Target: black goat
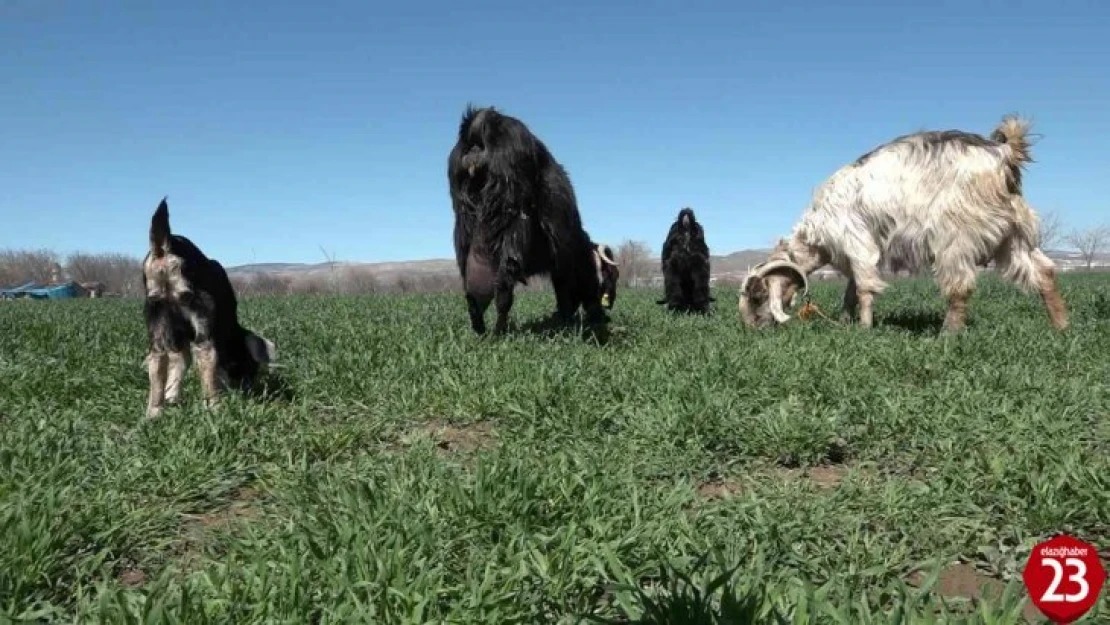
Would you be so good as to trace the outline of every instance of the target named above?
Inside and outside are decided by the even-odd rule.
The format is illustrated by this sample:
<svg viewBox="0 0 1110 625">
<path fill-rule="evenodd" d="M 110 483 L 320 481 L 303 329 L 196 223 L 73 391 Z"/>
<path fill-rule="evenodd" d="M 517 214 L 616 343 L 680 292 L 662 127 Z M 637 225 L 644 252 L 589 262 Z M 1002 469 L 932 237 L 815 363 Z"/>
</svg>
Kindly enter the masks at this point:
<svg viewBox="0 0 1110 625">
<path fill-rule="evenodd" d="M 670 228 L 662 248 L 662 269 L 664 280 L 665 297 L 656 304 L 665 304 L 670 311 L 708 313 L 710 302 L 716 301 L 709 293 L 710 267 L 710 253 L 704 237 L 704 231 L 691 208 L 682 208 Z"/>
<path fill-rule="evenodd" d="M 616 264 L 607 245 L 593 243 L 582 225 L 573 188 L 565 169 L 556 161 L 543 142 L 519 120 L 489 108 L 467 107 L 461 120 L 457 140 L 448 158 L 449 189 L 455 217 L 454 244 L 473 330 L 480 335 L 486 332 L 484 316 L 490 302 L 495 301 L 497 316 L 494 333 L 505 333 L 516 285 L 535 275 L 549 275 L 556 295 L 556 314 L 562 322 L 570 322 L 581 306 L 591 323 L 609 321 L 604 308 L 611 308 L 616 296 Z"/>
</svg>

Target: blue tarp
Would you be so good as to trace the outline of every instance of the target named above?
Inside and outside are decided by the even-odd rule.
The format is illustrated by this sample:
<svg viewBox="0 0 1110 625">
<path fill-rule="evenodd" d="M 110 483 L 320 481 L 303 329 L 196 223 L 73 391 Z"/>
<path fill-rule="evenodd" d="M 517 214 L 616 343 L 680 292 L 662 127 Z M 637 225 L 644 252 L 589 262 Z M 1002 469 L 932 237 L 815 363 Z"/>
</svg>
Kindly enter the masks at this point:
<svg viewBox="0 0 1110 625">
<path fill-rule="evenodd" d="M 79 297 L 79 292 L 77 286 L 73 281 L 64 284 L 47 286 L 39 285 L 34 282 L 29 282 L 21 286 L 7 289 L 0 289 L 0 298 L 9 299 L 21 298 L 44 299 L 67 299 Z"/>
</svg>

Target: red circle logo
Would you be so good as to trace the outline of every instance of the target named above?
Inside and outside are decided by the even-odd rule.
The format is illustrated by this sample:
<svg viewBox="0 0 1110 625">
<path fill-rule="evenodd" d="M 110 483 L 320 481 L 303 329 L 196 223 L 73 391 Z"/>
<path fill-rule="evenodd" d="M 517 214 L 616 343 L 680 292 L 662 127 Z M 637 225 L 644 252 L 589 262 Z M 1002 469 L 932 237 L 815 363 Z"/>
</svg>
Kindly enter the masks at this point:
<svg viewBox="0 0 1110 625">
<path fill-rule="evenodd" d="M 1035 545 L 1024 569 L 1023 579 L 1032 601 L 1041 612 L 1055 623 L 1063 625 L 1074 622 L 1090 610 L 1096 603 L 1106 579 L 1106 573 L 1100 561 L 1097 549 L 1092 545 L 1071 536 L 1061 535 Z"/>
</svg>

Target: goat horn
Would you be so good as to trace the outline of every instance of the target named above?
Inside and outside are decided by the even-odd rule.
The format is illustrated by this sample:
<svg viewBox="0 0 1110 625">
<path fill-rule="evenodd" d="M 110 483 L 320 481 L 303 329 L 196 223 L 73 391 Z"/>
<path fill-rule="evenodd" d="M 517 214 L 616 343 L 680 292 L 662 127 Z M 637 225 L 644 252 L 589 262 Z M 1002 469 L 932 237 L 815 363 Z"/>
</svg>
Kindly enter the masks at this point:
<svg viewBox="0 0 1110 625">
<path fill-rule="evenodd" d="M 605 249 L 609 246 L 602 244 L 596 246 L 599 257 L 607 263 L 614 266 L 619 265 L 615 261 L 606 254 Z"/>
<path fill-rule="evenodd" d="M 787 269 L 792 274 L 794 279 L 801 287 L 801 291 L 803 295 L 808 294 L 808 280 L 804 273 L 798 265 L 789 261 L 781 260 L 774 260 L 756 267 L 754 274 L 764 278 L 768 274 L 777 270 Z"/>
<path fill-rule="evenodd" d="M 771 313 L 776 322 L 780 324 L 785 324 L 791 317 L 783 310 L 781 298 L 781 288 L 782 286 L 780 282 L 774 282 L 769 286 L 768 305 Z"/>
</svg>

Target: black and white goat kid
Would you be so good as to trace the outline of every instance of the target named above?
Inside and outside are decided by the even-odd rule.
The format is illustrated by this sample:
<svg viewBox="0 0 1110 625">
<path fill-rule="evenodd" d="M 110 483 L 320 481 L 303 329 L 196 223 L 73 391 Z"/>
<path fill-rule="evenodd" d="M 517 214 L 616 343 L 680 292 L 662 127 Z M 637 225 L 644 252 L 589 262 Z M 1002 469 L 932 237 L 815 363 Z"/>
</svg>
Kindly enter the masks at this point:
<svg viewBox="0 0 1110 625">
<path fill-rule="evenodd" d="M 664 279 L 665 298 L 656 302 L 666 305 L 669 310 L 678 312 L 709 313 L 710 302 L 716 301 L 709 293 L 710 271 L 710 255 L 701 224 L 697 220 L 692 209 L 687 207 L 681 210 L 669 230 L 662 248 L 662 271 Z"/>
<path fill-rule="evenodd" d="M 148 416 L 158 416 L 164 404 L 176 402 L 180 395 L 183 378 L 195 356 L 206 403 L 210 408 L 217 403 L 219 393 L 229 385 L 245 391 L 252 386 L 258 374 L 275 360 L 275 348 L 272 342 L 242 327 L 238 321 L 236 296 L 226 272 L 219 262 L 209 258 L 186 237 L 171 233 L 167 203 L 164 197 L 153 215 L 150 230 L 150 248 L 142 263 L 142 280 L 145 292 L 144 315 L 149 341 L 149 352 L 146 358 L 149 377 Z"/>
</svg>

